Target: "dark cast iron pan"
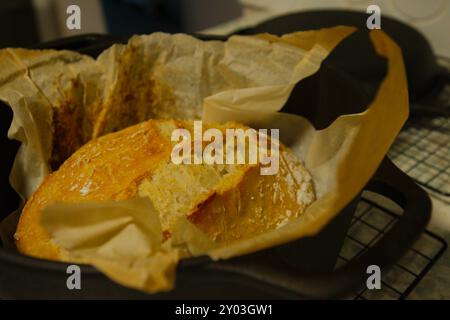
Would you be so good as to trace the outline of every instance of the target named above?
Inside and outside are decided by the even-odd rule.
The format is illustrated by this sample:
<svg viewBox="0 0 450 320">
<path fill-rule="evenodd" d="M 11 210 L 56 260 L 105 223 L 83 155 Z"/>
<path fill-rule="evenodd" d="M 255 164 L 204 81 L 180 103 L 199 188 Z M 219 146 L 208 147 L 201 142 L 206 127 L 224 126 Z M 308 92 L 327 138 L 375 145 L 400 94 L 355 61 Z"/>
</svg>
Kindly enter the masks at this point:
<svg viewBox="0 0 450 320">
<path fill-rule="evenodd" d="M 366 31 L 352 35 L 348 41 L 336 51 L 329 63 L 340 69 L 345 70 L 354 78 L 369 85 L 373 88 L 377 87 L 378 80 L 383 71 L 383 66 L 375 59 L 369 59 L 363 56 L 359 59 L 354 59 L 353 51 L 367 50 L 370 45 L 365 39 L 367 32 L 366 21 L 369 15 L 362 12 L 339 10 L 312 10 L 293 13 L 270 19 L 255 26 L 238 31 L 238 34 L 248 35 L 266 32 L 279 35 L 291 32 L 324 28 L 339 25 L 350 25 Z M 395 40 L 402 50 L 407 76 L 412 115 L 425 116 L 450 116 L 449 110 L 433 105 L 432 100 L 450 80 L 449 71 L 437 64 L 436 58 L 428 41 L 420 32 L 408 25 L 392 18 L 381 15 L 381 28 Z"/>
<path fill-rule="evenodd" d="M 16 253 L 12 238 L 19 213 L 8 215 L 10 208 L 17 208 L 19 202 L 9 185 L 7 178 L 18 146 L 5 137 L 11 118 L 9 107 L 0 106 L 0 147 L 5 151 L 0 160 L 2 203 L 1 217 L 5 218 L 1 224 L 2 246 L 0 250 L 0 298 L 37 298 L 90 299 L 94 298 L 127 299 L 138 298 L 151 299 L 278 298 L 334 298 L 346 296 L 365 285 L 367 277 L 366 270 L 369 265 L 377 264 L 384 273 L 404 254 L 424 230 L 430 217 L 431 203 L 427 193 L 385 158 L 374 176 L 364 189 L 386 196 L 404 209 L 404 213 L 394 226 L 372 247 L 339 269 L 335 269 L 336 261 L 351 222 L 359 196 L 352 201 L 314 237 L 308 237 L 258 252 L 214 263 L 207 256 L 182 260 L 178 267 L 175 288 L 171 291 L 150 295 L 118 285 L 91 266 L 82 266 L 82 290 L 68 290 L 66 286 L 68 264 L 37 259 Z M 360 112 L 372 101 L 374 92 L 361 85 L 342 71 L 335 68 L 326 60 L 320 70 L 297 85 L 283 110 L 307 117 L 317 129 L 326 127 L 341 114 Z M 113 43 L 126 40 L 93 35 L 65 39 L 39 46 L 43 48 L 70 49 L 95 56 Z M 363 56 L 372 55 L 385 68 L 379 80 L 384 76 L 386 62 L 372 52 L 357 52 Z M 224 38 L 198 36 L 204 40 Z"/>
</svg>

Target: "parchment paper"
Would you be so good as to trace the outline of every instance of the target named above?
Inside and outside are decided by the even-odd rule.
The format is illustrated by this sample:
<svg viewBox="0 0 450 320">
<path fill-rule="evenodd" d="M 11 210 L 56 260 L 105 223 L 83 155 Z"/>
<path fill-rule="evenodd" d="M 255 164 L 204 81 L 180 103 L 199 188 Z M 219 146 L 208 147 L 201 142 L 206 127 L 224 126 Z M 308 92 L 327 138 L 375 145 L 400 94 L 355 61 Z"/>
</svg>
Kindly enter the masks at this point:
<svg viewBox="0 0 450 320">
<path fill-rule="evenodd" d="M 8 132 L 8 137 L 22 142 L 14 163 L 10 177 L 11 186 L 26 200 L 52 170 L 51 165 L 62 162 L 61 157 L 66 157 L 90 139 L 92 130 L 89 123 L 86 119 L 95 118 L 94 112 L 98 112 L 95 106 L 101 81 L 100 69 L 92 58 L 68 51 L 11 49 L 1 49 L 0 54 L 0 99 L 10 106 L 13 112 L 13 119 Z"/>
<path fill-rule="evenodd" d="M 355 29 L 346 26 L 314 31 L 300 32 L 279 37 L 264 35 L 248 37 L 233 37 L 226 42 L 203 42 L 184 35 L 169 36 L 162 34 L 134 37 L 127 46 L 118 45 L 108 50 L 92 63 L 103 72 L 96 98 L 92 137 L 126 125 L 111 115 L 126 115 L 124 93 L 129 94 L 131 90 L 124 83 L 141 88 L 146 82 L 151 84 L 153 97 L 149 104 L 144 96 L 135 97 L 130 109 L 139 116 L 128 121 L 138 121 L 146 117 L 177 117 L 187 119 L 202 117 L 207 122 L 239 121 L 254 127 L 279 128 L 282 141 L 293 149 L 313 176 L 317 200 L 298 218 L 275 230 L 219 248 L 186 219 L 180 219 L 170 241 L 161 244 L 161 238 L 149 236 L 160 228 L 155 210 L 140 199 L 103 203 L 51 205 L 44 210 L 42 224 L 52 237 L 65 251 L 65 259 L 93 264 L 114 280 L 131 287 L 152 292 L 170 289 L 173 284 L 176 261 L 184 257 L 206 254 L 215 259 L 226 258 L 251 252 L 316 233 L 359 193 L 375 171 L 408 115 L 407 87 L 401 52 L 397 45 L 381 31 L 373 31 L 370 35 L 377 53 L 388 59 L 388 72 L 374 100 L 365 112 L 340 117 L 327 128 L 317 131 L 305 118 L 278 112 L 286 101 L 295 84 L 318 70 L 321 62 L 336 45 Z M 17 166 L 22 174 L 13 173 L 24 195 L 28 195 L 50 170 L 42 161 L 50 156 L 42 141 L 48 127 L 42 127 L 31 120 L 27 124 L 19 112 L 34 105 L 49 109 L 48 102 L 32 81 L 29 85 L 36 92 L 25 99 L 3 94 L 0 87 L 0 98 L 12 104 L 15 114 L 12 129 L 14 137 L 20 138 L 19 131 L 26 132 L 25 142 L 35 138 L 34 148 L 26 144 Z M 39 170 L 27 167 L 33 154 L 40 155 L 35 162 Z M 16 65 L 17 70 L 27 82 L 26 71 Z M 128 63 L 134 62 L 140 66 L 136 69 Z"/>
</svg>

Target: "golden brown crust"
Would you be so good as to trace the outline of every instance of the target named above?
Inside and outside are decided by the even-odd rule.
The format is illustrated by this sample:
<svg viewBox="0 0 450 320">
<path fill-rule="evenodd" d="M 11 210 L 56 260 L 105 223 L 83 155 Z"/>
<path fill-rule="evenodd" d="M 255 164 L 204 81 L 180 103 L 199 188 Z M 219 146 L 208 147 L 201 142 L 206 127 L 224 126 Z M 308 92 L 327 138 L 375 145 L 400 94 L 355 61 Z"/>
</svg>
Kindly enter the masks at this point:
<svg viewBox="0 0 450 320">
<path fill-rule="evenodd" d="M 181 127 L 193 131 L 192 123 L 187 121 L 161 120 L 150 120 L 118 132 L 107 135 L 89 142 L 72 155 L 60 168 L 49 176 L 28 201 L 21 215 L 16 234 L 16 243 L 19 251 L 33 256 L 50 259 L 62 259 L 59 248 L 52 242 L 40 224 L 41 210 L 48 204 L 55 202 L 77 202 L 93 200 L 118 200 L 132 198 L 138 196 L 150 198 L 159 212 L 165 238 L 170 237 L 170 230 L 177 217 L 181 215 L 187 216 L 216 242 L 227 243 L 252 236 L 280 226 L 287 221 L 300 215 L 314 198 L 310 176 L 295 157 L 281 145 L 280 154 L 280 169 L 276 175 L 260 176 L 259 165 L 203 165 L 173 164 L 170 159 L 173 144 L 170 140 L 172 130 Z M 216 127 L 223 131 L 228 128 L 244 126 L 230 123 Z"/>
<path fill-rule="evenodd" d="M 240 239 L 247 238 L 281 227 L 290 220 L 300 216 L 308 205 L 314 200 L 313 186 L 311 181 L 302 181 L 291 179 L 287 166 L 281 164 L 277 175 L 260 175 L 259 166 L 250 168 L 243 177 L 234 187 L 227 190 L 222 194 L 218 194 L 207 199 L 198 208 L 189 218 L 196 225 L 218 243 L 226 244 Z M 306 196 L 305 200 L 298 199 L 299 192 Z M 284 157 L 286 150 L 282 147 L 281 157 Z M 298 162 L 296 170 L 304 170 Z M 309 175 L 305 172 L 304 178 L 309 179 Z"/>
<path fill-rule="evenodd" d="M 144 176 L 151 173 L 158 164 L 169 159 L 170 155 L 170 144 L 160 134 L 153 121 L 148 121 L 113 134 L 107 135 L 88 143 L 76 152 L 61 166 L 59 170 L 49 175 L 38 189 L 28 201 L 22 212 L 16 234 L 16 243 L 19 251 L 35 256 L 54 259 L 59 256 L 57 247 L 49 240 L 48 236 L 39 224 L 40 212 L 44 206 L 55 201 L 64 202 L 75 202 L 91 200 L 126 199 L 135 196 L 137 183 Z"/>
</svg>

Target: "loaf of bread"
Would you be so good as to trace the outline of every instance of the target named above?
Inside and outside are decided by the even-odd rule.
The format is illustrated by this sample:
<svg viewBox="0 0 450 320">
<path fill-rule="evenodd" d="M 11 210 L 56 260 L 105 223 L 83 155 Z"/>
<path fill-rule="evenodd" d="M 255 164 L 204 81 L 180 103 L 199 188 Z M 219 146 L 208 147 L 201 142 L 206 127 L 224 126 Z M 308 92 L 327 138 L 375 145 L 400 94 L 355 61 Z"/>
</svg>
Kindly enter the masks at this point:
<svg viewBox="0 0 450 320">
<path fill-rule="evenodd" d="M 57 260 L 61 259 L 61 250 L 50 238 L 39 222 L 43 208 L 47 205 L 56 202 L 73 202 L 129 199 L 135 197 L 149 197 L 159 212 L 165 238 L 170 237 L 171 227 L 177 217 L 184 215 L 217 243 L 224 244 L 253 236 L 279 227 L 302 214 L 315 197 L 311 177 L 296 156 L 284 146 L 280 144 L 279 155 L 279 171 L 273 175 L 260 175 L 260 162 L 253 164 L 176 164 L 171 161 L 171 153 L 176 142 L 171 141 L 171 135 L 174 129 L 181 128 L 193 131 L 193 121 L 159 120 L 150 120 L 113 133 L 108 134 L 87 143 L 66 160 L 58 170 L 50 174 L 27 202 L 22 212 L 15 236 L 17 246 L 20 252 L 37 257 Z M 204 125 L 205 129 L 213 127 L 225 132 L 226 128 L 246 128 L 234 122 L 221 125 Z"/>
</svg>

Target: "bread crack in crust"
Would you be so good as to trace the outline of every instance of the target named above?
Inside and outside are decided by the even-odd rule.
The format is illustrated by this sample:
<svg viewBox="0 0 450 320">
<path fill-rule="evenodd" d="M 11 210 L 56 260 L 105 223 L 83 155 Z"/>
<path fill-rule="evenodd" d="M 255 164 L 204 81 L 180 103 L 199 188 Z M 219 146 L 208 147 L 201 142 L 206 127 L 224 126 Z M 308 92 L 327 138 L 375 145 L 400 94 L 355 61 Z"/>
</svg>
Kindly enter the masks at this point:
<svg viewBox="0 0 450 320">
<path fill-rule="evenodd" d="M 135 197 L 149 197 L 159 212 L 165 238 L 170 237 L 171 228 L 178 216 L 186 216 L 217 243 L 225 244 L 250 237 L 281 226 L 302 214 L 307 206 L 315 199 L 311 177 L 296 156 L 284 146 L 280 145 L 279 172 L 274 175 L 260 175 L 260 164 L 194 164 L 174 164 L 171 160 L 172 149 L 177 142 L 171 142 L 171 133 L 178 128 L 193 130 L 192 121 L 160 120 L 150 120 L 117 132 L 106 135 L 88 142 L 63 163 L 59 169 L 48 176 L 38 189 L 27 202 L 21 215 L 16 234 L 16 243 L 19 250 L 23 253 L 37 257 L 58 260 L 63 259 L 62 250 L 53 242 L 40 224 L 40 217 L 43 209 L 46 205 L 57 202 L 74 202 L 129 199 Z M 205 125 L 204 129 L 215 127 L 223 132 L 228 128 L 246 128 L 233 122 L 222 125 Z"/>
</svg>

